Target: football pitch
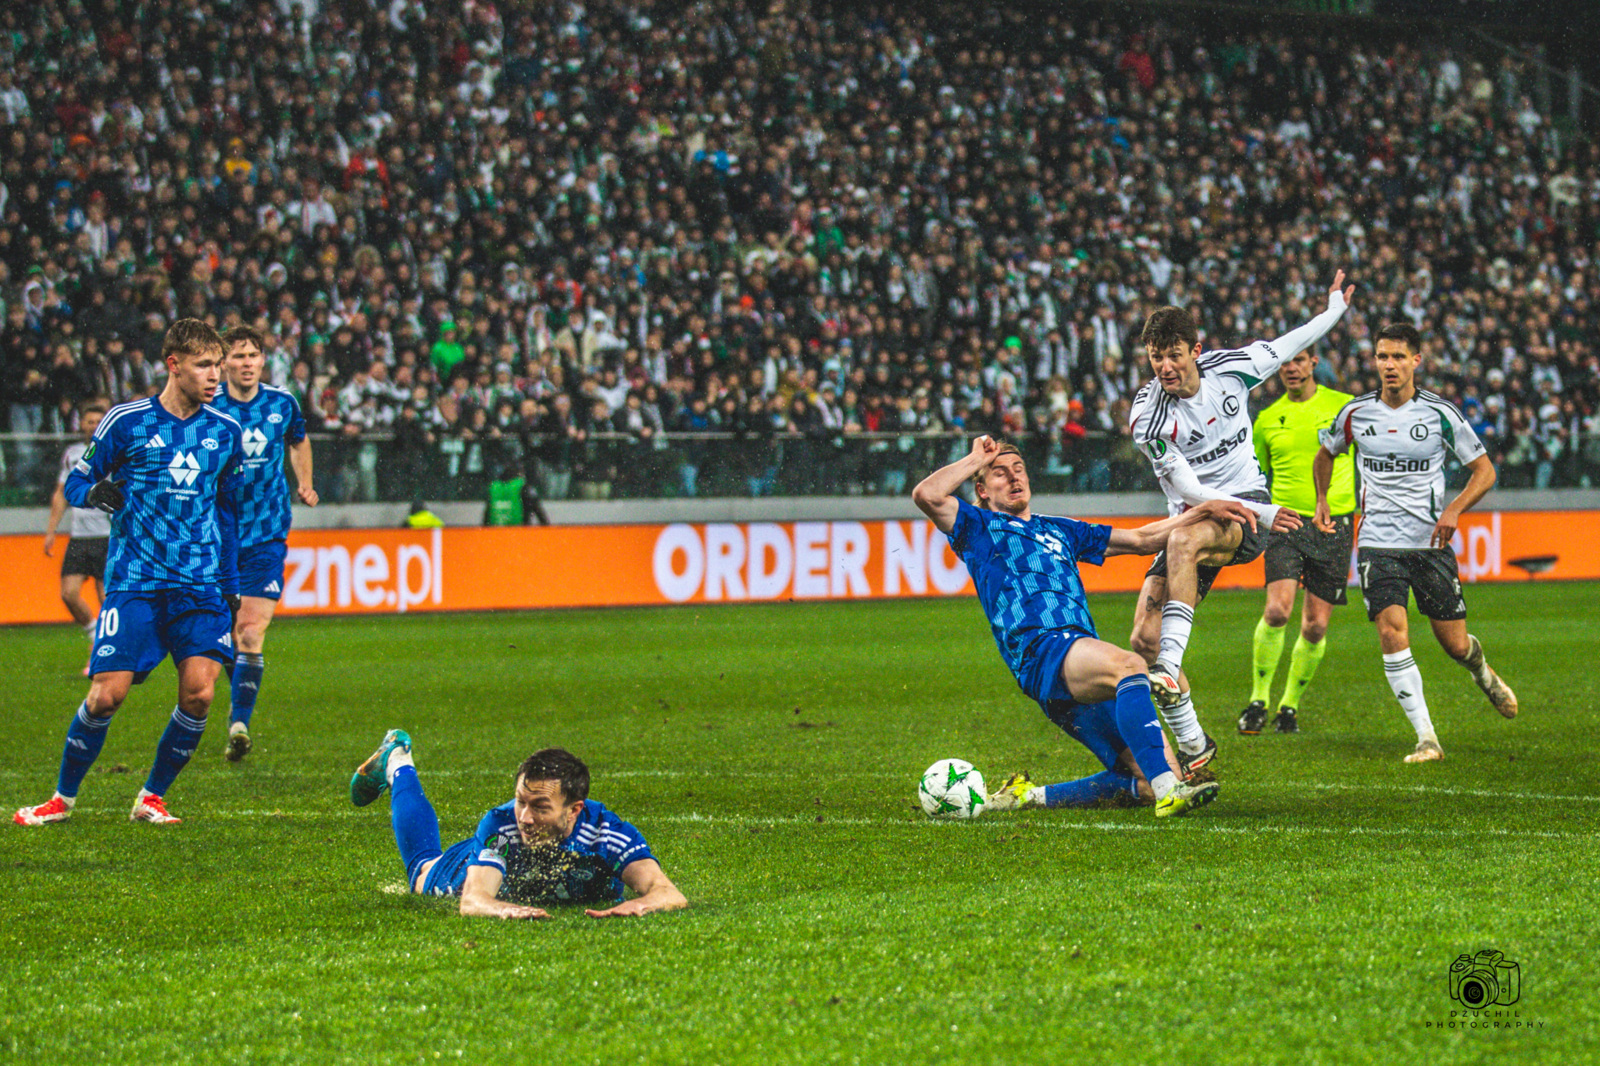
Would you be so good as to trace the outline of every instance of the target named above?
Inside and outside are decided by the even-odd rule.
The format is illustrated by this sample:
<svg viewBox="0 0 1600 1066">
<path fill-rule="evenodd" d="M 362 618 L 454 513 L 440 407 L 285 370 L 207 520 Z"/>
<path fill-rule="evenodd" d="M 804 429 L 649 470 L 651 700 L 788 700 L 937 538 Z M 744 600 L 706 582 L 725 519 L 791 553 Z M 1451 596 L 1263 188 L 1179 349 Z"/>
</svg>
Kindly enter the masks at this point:
<svg viewBox="0 0 1600 1066">
<path fill-rule="evenodd" d="M 967 600 L 281 621 L 273 627 L 252 756 L 238 766 L 222 760 L 224 695 L 199 753 L 168 796 L 181 827 L 131 825 L 126 818 L 175 697 L 170 664 L 127 700 L 65 826 L 0 829 L 0 1056 L 14 1062 L 949 1063 L 1036 1066 L 1059 1061 L 1578 1062 L 1600 1058 L 1600 996 L 1587 968 L 1600 937 L 1595 738 L 1600 690 L 1593 676 L 1595 585 L 1473 587 L 1469 623 L 1521 699 L 1521 717 L 1503 721 L 1413 615 L 1414 646 L 1447 761 L 1403 766 L 1413 734 L 1385 684 L 1375 635 L 1356 605 L 1335 612 L 1330 649 L 1301 712 L 1302 735 L 1237 736 L 1260 593 L 1217 593 L 1201 608 L 1188 658 L 1202 721 L 1221 744 L 1218 802 L 1185 818 L 1157 823 L 1148 809 L 992 812 L 971 823 L 933 823 L 915 805 L 919 772 L 942 756 L 969 758 L 995 783 L 1014 768 L 1056 782 L 1099 770 L 1089 753 L 1053 728 L 1006 674 L 976 603 Z M 561 744 L 590 762 L 594 796 L 637 825 L 692 904 L 686 912 L 594 922 L 574 907 L 535 924 L 459 918 L 451 901 L 407 896 L 384 800 L 358 811 L 346 795 L 350 772 L 394 725 L 407 728 L 447 846 L 511 793 L 513 769 L 534 748 Z M 0 632 L 0 798 L 6 811 L 49 798 L 68 717 L 83 695 L 81 633 L 62 626 Z M 1449 995 L 1451 962 L 1492 947 L 1520 968 L 1520 1000 L 1473 1019 Z M 1109 639 L 1125 641 L 1132 596 L 1096 596 L 1092 607 Z"/>
</svg>

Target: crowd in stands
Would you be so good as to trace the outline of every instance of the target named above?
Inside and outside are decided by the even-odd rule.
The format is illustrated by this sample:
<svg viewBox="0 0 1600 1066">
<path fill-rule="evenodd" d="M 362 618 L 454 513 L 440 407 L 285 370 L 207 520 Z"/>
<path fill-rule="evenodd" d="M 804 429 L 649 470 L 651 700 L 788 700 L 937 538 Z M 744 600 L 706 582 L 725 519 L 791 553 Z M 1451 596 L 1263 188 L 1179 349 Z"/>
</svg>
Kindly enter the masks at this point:
<svg viewBox="0 0 1600 1066">
<path fill-rule="evenodd" d="M 1321 347 L 1320 380 L 1355 393 L 1372 387 L 1370 333 L 1387 320 L 1409 319 L 1426 335 L 1424 383 L 1459 404 L 1501 462 L 1503 484 L 1576 485 L 1600 468 L 1600 144 L 1561 129 L 1536 107 L 1530 74 L 1510 59 L 1362 38 L 1357 23 L 1311 37 L 1181 27 L 1142 7 L 1138 24 L 1112 24 L 1069 6 L 596 1 L 530 5 L 454 0 L 37 0 L 0 9 L 0 415 L 12 433 L 72 431 L 75 402 L 94 393 L 122 400 L 160 388 L 160 336 L 177 316 L 264 329 L 269 378 L 300 396 L 311 427 L 357 450 L 344 497 L 451 475 L 523 470 L 550 496 L 707 491 L 807 491 L 839 456 L 862 456 L 851 491 L 898 491 L 932 446 L 891 441 L 852 451 L 857 433 L 994 432 L 1021 439 L 1073 489 L 1152 486 L 1125 443 L 1128 400 L 1148 374 L 1137 339 L 1145 314 L 1163 303 L 1193 308 L 1210 347 L 1277 335 L 1317 313 L 1336 268 L 1358 284 L 1356 306 Z M 11 451 L 12 479 L 50 465 L 25 446 Z"/>
</svg>

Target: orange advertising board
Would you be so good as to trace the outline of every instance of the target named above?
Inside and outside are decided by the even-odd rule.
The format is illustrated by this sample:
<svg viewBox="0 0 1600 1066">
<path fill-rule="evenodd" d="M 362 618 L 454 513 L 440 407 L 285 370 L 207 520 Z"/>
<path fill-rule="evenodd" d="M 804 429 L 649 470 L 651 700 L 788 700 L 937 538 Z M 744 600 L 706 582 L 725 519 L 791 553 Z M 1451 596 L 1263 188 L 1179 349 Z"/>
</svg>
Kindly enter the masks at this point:
<svg viewBox="0 0 1600 1066">
<path fill-rule="evenodd" d="M 296 530 L 290 539 L 280 611 L 285 614 L 338 614 L 963 595 L 973 590 L 965 569 L 930 523 L 920 520 L 466 528 L 430 530 Z M 1454 544 L 1464 582 L 1526 579 L 1512 561 L 1555 555 L 1545 579 L 1600 579 L 1600 511 L 1469 513 Z M 44 557 L 41 536 L 0 536 L 0 623 L 59 622 L 69 618 L 57 595 L 59 558 Z M 1120 556 L 1080 571 L 1090 592 L 1134 591 L 1140 586 L 1148 559 Z M 1262 587 L 1263 564 L 1224 569 L 1217 588 Z M 1150 519 L 1116 518 L 1102 521 L 1130 528 Z"/>
</svg>

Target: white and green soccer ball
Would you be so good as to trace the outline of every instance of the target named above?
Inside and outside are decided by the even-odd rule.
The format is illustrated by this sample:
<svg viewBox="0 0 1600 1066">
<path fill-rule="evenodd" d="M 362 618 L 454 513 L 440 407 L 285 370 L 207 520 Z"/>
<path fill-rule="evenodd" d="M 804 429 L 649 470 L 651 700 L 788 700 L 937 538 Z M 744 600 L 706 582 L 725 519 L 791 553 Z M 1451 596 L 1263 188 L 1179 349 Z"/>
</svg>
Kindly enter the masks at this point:
<svg viewBox="0 0 1600 1066">
<path fill-rule="evenodd" d="M 923 809 L 930 817 L 957 820 L 977 818 L 983 811 L 986 801 L 985 783 L 981 774 L 970 763 L 960 759 L 942 759 L 931 766 L 923 773 L 918 790 L 918 797 Z"/>
</svg>

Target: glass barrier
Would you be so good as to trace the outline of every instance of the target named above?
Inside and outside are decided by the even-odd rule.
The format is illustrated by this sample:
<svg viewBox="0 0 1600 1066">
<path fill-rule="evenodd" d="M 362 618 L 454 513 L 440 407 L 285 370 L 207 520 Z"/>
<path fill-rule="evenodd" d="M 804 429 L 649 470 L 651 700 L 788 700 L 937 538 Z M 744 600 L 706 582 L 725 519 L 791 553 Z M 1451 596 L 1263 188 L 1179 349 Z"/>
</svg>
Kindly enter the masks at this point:
<svg viewBox="0 0 1600 1066">
<path fill-rule="evenodd" d="M 450 435 L 433 443 L 388 433 L 312 435 L 315 486 L 327 502 L 482 500 L 495 477 L 522 474 L 545 500 L 845 495 L 905 495 L 925 474 L 967 453 L 971 436 L 946 434 L 853 434 L 813 437 L 791 434 L 757 437 L 723 433 L 669 434 L 646 440 L 623 434 L 596 435 L 580 440 L 511 434 L 474 438 Z M 1150 492 L 1157 488 L 1148 465 L 1125 435 L 1090 433 L 1078 439 L 1027 437 L 1019 442 L 1035 493 Z M 1600 482 L 1600 437 L 1542 440 L 1528 433 L 1490 444 L 1502 487 L 1589 487 Z M 48 506 L 71 436 L 0 434 L 0 506 Z M 1451 471 L 1451 486 L 1465 482 L 1459 470 Z"/>
</svg>

